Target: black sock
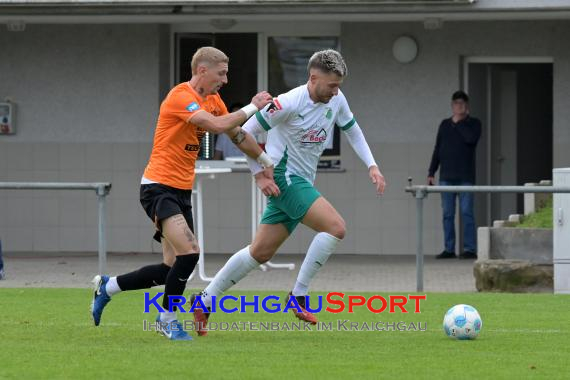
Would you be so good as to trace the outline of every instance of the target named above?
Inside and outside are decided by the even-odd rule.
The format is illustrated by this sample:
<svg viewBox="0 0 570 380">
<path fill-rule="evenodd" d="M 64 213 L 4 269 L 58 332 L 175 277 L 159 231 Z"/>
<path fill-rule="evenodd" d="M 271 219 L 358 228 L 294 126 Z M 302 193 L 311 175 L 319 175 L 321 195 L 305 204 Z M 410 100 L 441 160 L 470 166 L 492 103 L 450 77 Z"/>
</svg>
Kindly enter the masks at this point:
<svg viewBox="0 0 570 380">
<path fill-rule="evenodd" d="M 188 279 L 193 271 L 198 261 L 199 255 L 197 254 L 188 254 L 186 255 L 177 256 L 174 264 L 166 277 L 165 290 L 162 305 L 167 312 L 169 311 L 169 296 L 182 296 Z M 172 310 L 175 311 L 176 307 Z"/>
<path fill-rule="evenodd" d="M 155 286 L 166 284 L 166 279 L 171 267 L 163 263 L 159 264 L 151 265 L 143 267 L 133 272 L 117 276 L 117 283 L 122 291 L 128 290 L 145 289 Z"/>
</svg>

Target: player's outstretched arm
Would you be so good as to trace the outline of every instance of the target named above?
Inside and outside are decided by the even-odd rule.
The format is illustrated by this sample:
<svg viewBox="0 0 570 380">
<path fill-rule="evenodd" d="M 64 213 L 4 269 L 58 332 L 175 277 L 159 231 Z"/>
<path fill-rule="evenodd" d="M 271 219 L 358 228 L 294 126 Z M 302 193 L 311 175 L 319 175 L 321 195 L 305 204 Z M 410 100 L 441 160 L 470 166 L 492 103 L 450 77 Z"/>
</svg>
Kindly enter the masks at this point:
<svg viewBox="0 0 570 380">
<path fill-rule="evenodd" d="M 236 127 L 225 133 L 235 145 L 241 151 L 248 157 L 252 159 L 257 160 L 264 152 L 255 139 L 251 134 L 247 133 L 240 127 Z M 264 166 L 272 166 L 274 162 L 270 161 L 266 161 Z"/>
<path fill-rule="evenodd" d="M 375 161 L 369 146 L 366 141 L 363 133 L 357 122 L 355 122 L 349 129 L 344 131 L 351 146 L 360 158 L 367 166 L 369 170 L 369 176 L 373 184 L 375 184 L 377 193 L 381 195 L 384 193 L 386 182 Z"/>
<path fill-rule="evenodd" d="M 266 196 L 278 196 L 280 191 L 273 178 L 273 171 L 274 165 L 269 156 L 264 152 L 257 158 L 253 159 L 252 155 L 248 154 L 242 147 L 238 145 L 239 149 L 247 154 L 246 158 L 249 167 L 256 180 L 256 184 Z M 242 130 L 245 135 L 247 135 L 247 140 L 251 139 L 258 148 L 261 149 L 254 138 L 265 131 L 256 118 L 250 118 L 243 126 Z M 232 134 L 232 131 L 227 134 Z"/>
<path fill-rule="evenodd" d="M 261 148 L 255 139 L 251 134 L 247 133 L 240 127 L 237 127 L 227 132 L 227 134 L 233 142 L 240 150 L 246 154 L 246 158 L 253 173 L 254 173 L 256 180 L 258 186 L 266 196 L 278 196 L 280 192 L 278 187 L 275 183 L 273 177 L 273 162 L 270 158 Z M 255 172 L 252 168 L 252 163 L 255 163 Z"/>
<path fill-rule="evenodd" d="M 278 187 L 275 183 L 273 177 L 273 162 L 267 154 L 260 147 L 254 137 L 251 134 L 244 132 L 239 126 L 227 133 L 227 134 L 241 151 L 247 155 L 246 158 L 250 164 L 250 168 L 252 167 L 252 163 L 255 163 L 255 167 L 259 168 L 254 171 L 256 182 L 258 186 L 266 196 L 278 196 L 280 192 Z"/>
<path fill-rule="evenodd" d="M 189 121 L 193 124 L 209 132 L 216 134 L 224 133 L 242 124 L 259 110 L 272 101 L 271 95 L 267 91 L 262 91 L 254 96 L 250 104 L 235 112 L 220 116 L 215 116 L 207 112 L 197 112 Z"/>
</svg>

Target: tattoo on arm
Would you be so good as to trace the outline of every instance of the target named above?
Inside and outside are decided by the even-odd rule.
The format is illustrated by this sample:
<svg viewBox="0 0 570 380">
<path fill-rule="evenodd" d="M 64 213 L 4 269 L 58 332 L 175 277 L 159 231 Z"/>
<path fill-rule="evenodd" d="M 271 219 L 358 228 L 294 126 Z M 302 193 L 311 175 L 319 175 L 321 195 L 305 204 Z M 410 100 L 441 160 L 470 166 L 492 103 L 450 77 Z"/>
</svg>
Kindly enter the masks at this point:
<svg viewBox="0 0 570 380">
<path fill-rule="evenodd" d="M 240 144 L 245 140 L 246 136 L 245 132 L 244 132 L 241 130 L 237 132 L 237 134 L 233 137 L 231 138 L 232 142 L 236 145 L 238 145 Z"/>
</svg>

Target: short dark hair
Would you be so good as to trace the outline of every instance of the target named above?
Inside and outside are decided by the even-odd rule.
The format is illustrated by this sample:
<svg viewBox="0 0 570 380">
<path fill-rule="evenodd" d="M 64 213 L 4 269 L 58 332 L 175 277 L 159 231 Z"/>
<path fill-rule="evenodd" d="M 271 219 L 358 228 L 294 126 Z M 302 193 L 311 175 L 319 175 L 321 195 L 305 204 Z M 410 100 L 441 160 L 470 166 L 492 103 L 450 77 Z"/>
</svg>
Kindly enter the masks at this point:
<svg viewBox="0 0 570 380">
<path fill-rule="evenodd" d="M 452 96 L 452 101 L 458 100 L 462 100 L 466 102 L 467 104 L 469 101 L 469 97 L 464 91 L 461 90 L 455 91 Z"/>
</svg>

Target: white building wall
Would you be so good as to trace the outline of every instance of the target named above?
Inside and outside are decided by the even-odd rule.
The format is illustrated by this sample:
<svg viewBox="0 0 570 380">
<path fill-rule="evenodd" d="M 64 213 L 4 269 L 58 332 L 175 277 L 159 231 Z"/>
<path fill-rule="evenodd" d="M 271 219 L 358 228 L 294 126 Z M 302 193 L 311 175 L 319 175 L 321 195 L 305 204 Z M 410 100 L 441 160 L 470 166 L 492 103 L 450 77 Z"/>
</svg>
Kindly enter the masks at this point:
<svg viewBox="0 0 570 380">
<path fill-rule="evenodd" d="M 348 224 L 356 227 L 355 253 L 367 253 L 373 244 L 377 244 L 382 254 L 414 253 L 415 247 L 415 201 L 402 190 L 409 176 L 414 178 L 414 183 L 425 183 L 428 168 L 439 122 L 450 114 L 450 96 L 461 84 L 461 56 L 550 56 L 554 58 L 553 119 L 553 133 L 554 167 L 567 166 L 570 161 L 570 88 L 570 53 L 566 37 L 570 32 L 570 21 L 546 22 L 513 22 L 446 22 L 441 30 L 426 31 L 421 23 L 344 23 L 342 29 L 342 50 L 349 66 L 349 77 L 344 84 L 344 90 L 389 183 L 389 189 L 381 201 L 376 201 L 372 194 L 356 192 L 352 200 L 353 204 L 376 204 L 377 214 L 370 207 L 363 213 L 355 212 Z M 431 195 L 427 200 L 424 220 L 426 253 L 438 253 L 443 249 L 441 220 L 440 197 Z M 397 63 L 392 57 L 392 43 L 399 35 L 411 35 L 417 40 L 419 47 L 418 57 L 413 63 L 405 65 Z M 355 171 L 346 174 L 346 181 L 360 186 L 359 174 Z M 364 244 L 357 235 L 374 236 Z M 343 149 L 344 156 L 349 149 Z"/>
<path fill-rule="evenodd" d="M 159 103 L 159 27 L 154 25 L 29 25 L 24 33 L 10 33 L 0 28 L 0 48 L 9 59 L 0 59 L 0 100 L 9 97 L 17 104 L 17 135 L 0 137 L 0 177 L 2 181 L 112 181 L 113 188 L 108 199 L 109 251 L 159 251 L 159 245 L 151 243 L 152 227 L 138 202 L 139 179 L 149 154 Z M 413 254 L 415 249 L 415 200 L 402 191 L 410 175 L 416 183 L 424 183 L 439 121 L 449 114 L 449 97 L 460 85 L 460 56 L 553 56 L 554 63 L 554 166 L 569 166 L 570 153 L 570 52 L 566 44 L 570 23 L 565 21 L 539 22 L 489 22 L 445 23 L 442 30 L 425 31 L 421 23 L 343 23 L 341 36 L 342 50 L 349 66 L 350 75 L 345 82 L 344 90 L 388 182 L 388 190 L 382 198 L 376 196 L 363 165 L 343 139 L 342 160 L 346 173 L 323 173 L 318 175 L 316 185 L 341 213 L 347 222 L 348 234 L 338 249 L 338 253 L 379 254 Z M 0 195 L 0 238 L 6 251 L 95 251 L 97 239 L 97 205 L 94 193 L 1 190 Z M 250 241 L 250 218 L 249 175 L 235 173 L 205 181 L 206 252 L 232 253 Z M 429 196 L 425 208 L 425 252 L 435 254 L 442 250 L 441 211 L 438 196 Z M 417 60 L 409 65 L 398 64 L 391 56 L 392 41 L 401 34 L 411 35 L 418 41 L 420 49 Z M 313 234 L 301 226 L 282 248 L 280 252 L 305 253 Z"/>
<path fill-rule="evenodd" d="M 154 25 L 28 25 L 25 32 L 15 33 L 0 27 L 0 45 L 3 57 L 0 61 L 0 100 L 9 99 L 17 105 L 17 135 L 0 137 L 0 177 L 2 181 L 111 181 L 113 185 L 108 207 L 109 235 L 109 249 L 117 251 L 139 250 L 139 229 L 146 224 L 137 197 L 141 170 L 147 158 L 158 108 L 158 27 Z M 0 238 L 6 251 L 94 251 L 97 247 L 97 199 L 94 192 L 61 191 L 2 191 L 0 195 Z"/>
</svg>

